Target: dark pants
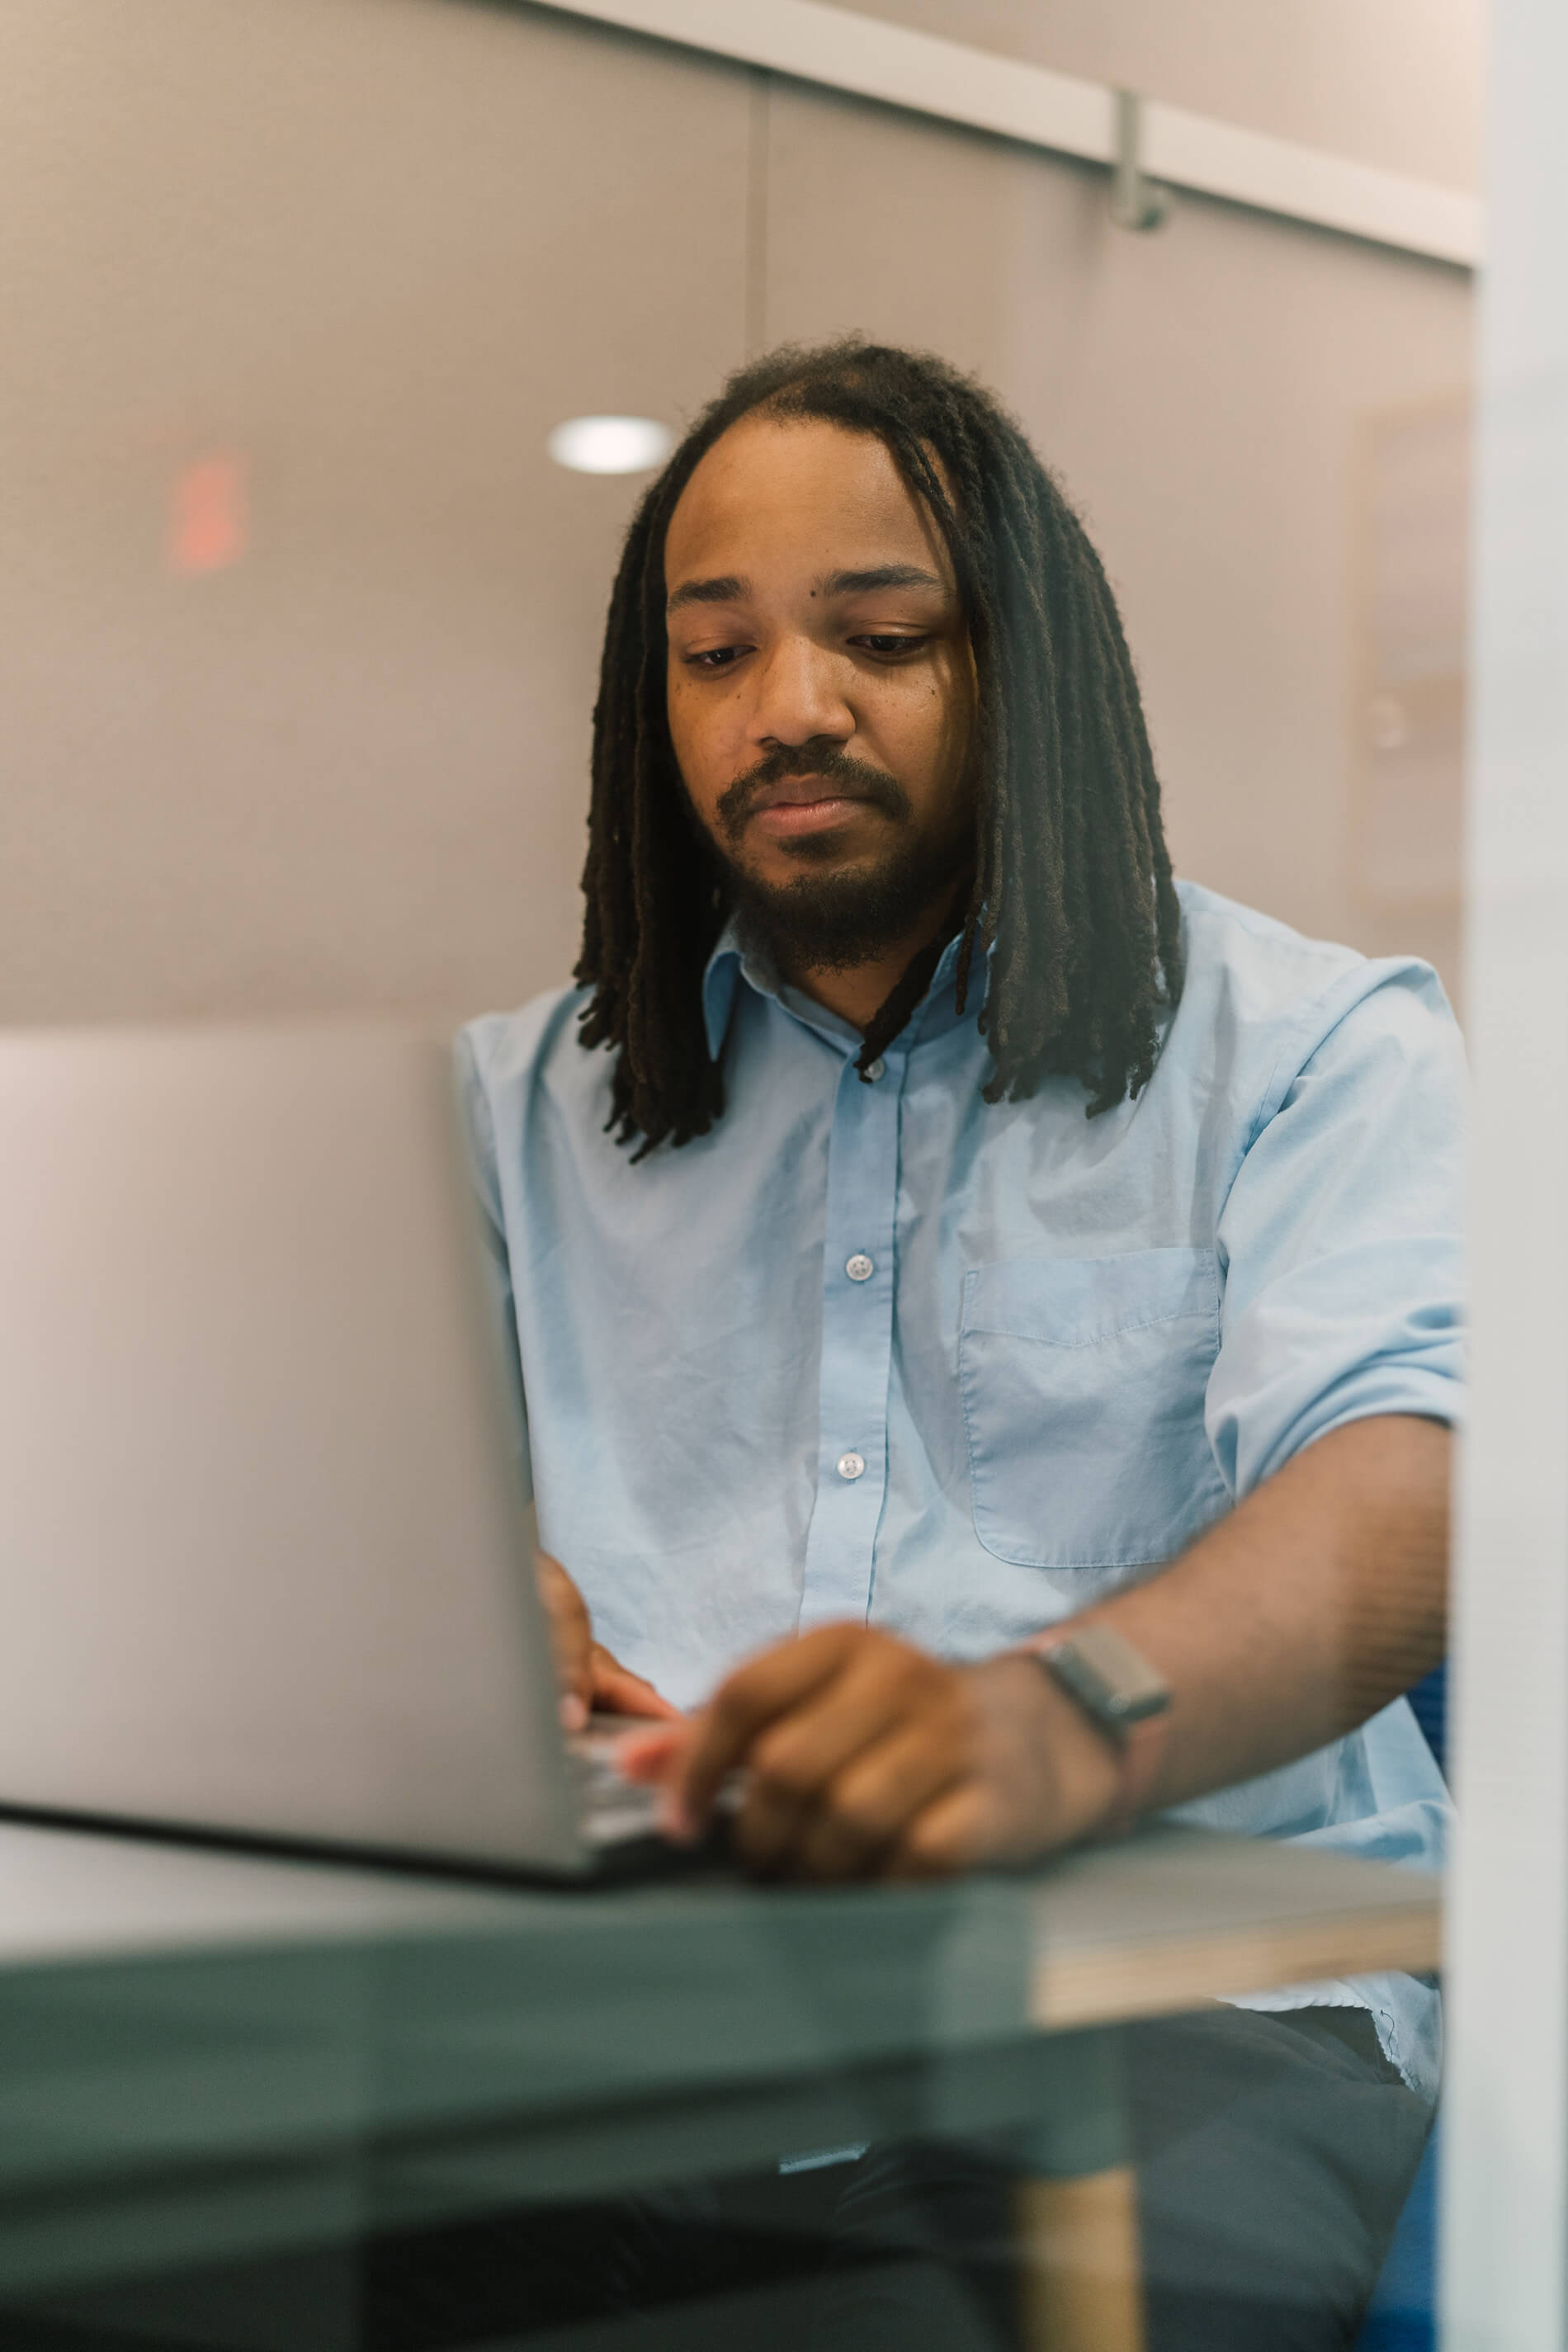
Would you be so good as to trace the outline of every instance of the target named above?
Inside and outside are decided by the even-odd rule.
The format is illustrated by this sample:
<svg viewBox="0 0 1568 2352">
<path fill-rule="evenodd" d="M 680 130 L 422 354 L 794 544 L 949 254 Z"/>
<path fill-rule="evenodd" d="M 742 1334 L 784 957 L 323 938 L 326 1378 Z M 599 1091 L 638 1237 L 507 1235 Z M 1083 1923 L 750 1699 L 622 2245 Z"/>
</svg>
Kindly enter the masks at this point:
<svg viewBox="0 0 1568 2352">
<path fill-rule="evenodd" d="M 576 2315 L 589 2322 L 584 2342 L 689 2352 L 742 2343 L 749 2352 L 1005 2352 L 1018 2342 L 1006 2155 L 986 2146 L 919 2143 L 875 2147 L 853 2165 L 670 2190 L 596 2211 L 516 2218 L 468 2243 L 464 2265 L 471 2295 L 481 2271 L 500 2293 L 464 2342 L 525 2343 L 530 2325 L 551 2332 Z M 1352 2343 L 1426 2137 L 1430 2113 L 1383 2058 L 1369 2017 L 1350 2009 L 1263 2014 L 1219 2008 L 1127 2028 L 1129 2114 L 1136 2159 L 1150 2352 L 1327 2352 Z M 368 2342 L 374 2352 L 435 2352 L 406 2244 L 372 2260 Z"/>
<path fill-rule="evenodd" d="M 371 2242 L 354 2256 L 271 2257 L 183 2280 L 106 2289 L 29 2314 L 0 2314 L 5 2352 L 195 2352 L 195 2347 L 287 2352 L 445 2352 L 538 2346 L 538 2352 L 1010 2352 L 1018 2341 L 1006 2155 L 993 2146 L 914 2143 L 875 2147 L 857 2162 L 780 2178 L 776 2172 L 591 2207 L 538 2209 Z M 1128 2089 L 1140 2203 L 1150 2352 L 1331 2352 L 1352 2342 L 1426 2137 L 1429 2112 L 1384 2062 L 1364 2012 L 1320 2009 L 1284 2016 L 1217 2010 L 1127 2028 Z"/>
<path fill-rule="evenodd" d="M 1430 2113 L 1383 2059 L 1365 2012 L 1321 2010 L 1287 2016 L 1222 2011 L 1128 2029 L 1128 2095 L 1135 2155 L 1150 2352 L 1324 2352 L 1352 2344 L 1426 2140 Z M 835 2217 L 835 2246 L 902 2242 L 910 2261 L 846 2283 L 837 2319 L 819 2338 L 821 2352 L 1000 2352 L 1016 2341 L 1005 2171 L 982 2150 L 923 2147 L 871 2152 L 845 2177 Z"/>
</svg>

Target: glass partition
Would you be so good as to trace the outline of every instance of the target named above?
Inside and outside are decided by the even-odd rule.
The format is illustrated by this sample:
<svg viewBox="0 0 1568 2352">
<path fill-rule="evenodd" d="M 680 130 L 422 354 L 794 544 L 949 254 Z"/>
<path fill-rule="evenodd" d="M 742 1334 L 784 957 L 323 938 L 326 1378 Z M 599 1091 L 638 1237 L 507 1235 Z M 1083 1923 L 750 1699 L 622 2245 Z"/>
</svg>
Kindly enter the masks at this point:
<svg viewBox="0 0 1568 2352">
<path fill-rule="evenodd" d="M 1461 2096 L 1447 2128 L 1455 2343 L 1534 2347 L 1555 2326 L 1561 2116 L 1521 2020 L 1556 1998 L 1552 1934 L 1517 1976 L 1498 1945 L 1511 1890 L 1556 1836 L 1558 1624 L 1549 1592 L 1496 1610 L 1490 1560 L 1521 1541 L 1554 1575 L 1553 1369 L 1515 1344 L 1531 1265 L 1552 1291 L 1554 903 L 1552 268 L 1539 121 L 1556 33 L 1505 0 L 1493 132 L 1495 291 L 1475 379 L 1485 32 L 1479 0 L 1062 6 L 483 0 L 10 0 L 0 92 L 5 752 L 0 856 L 3 1550 L 16 1578 L 0 1729 L 0 2031 L 19 2054 L 0 2109 L 0 2324 L 41 2350 L 776 2344 L 1157 2352 L 1434 2343 L 1442 1878 L 1448 1841 L 1447 1494 L 1462 1391 L 1463 1040 L 1483 1041 L 1481 1445 L 1466 1507 L 1464 1769 L 1477 1793 L 1458 1937 Z M 598 1886 L 599 1839 L 634 1846 L 624 1885 Z"/>
</svg>

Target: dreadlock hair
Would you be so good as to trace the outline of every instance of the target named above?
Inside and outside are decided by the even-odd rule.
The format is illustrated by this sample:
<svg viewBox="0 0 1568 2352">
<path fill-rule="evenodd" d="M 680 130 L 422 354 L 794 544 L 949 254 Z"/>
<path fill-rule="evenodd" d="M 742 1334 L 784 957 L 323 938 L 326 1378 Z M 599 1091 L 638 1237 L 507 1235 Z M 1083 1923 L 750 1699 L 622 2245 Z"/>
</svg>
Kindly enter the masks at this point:
<svg viewBox="0 0 1568 2352">
<path fill-rule="evenodd" d="M 1080 1081 L 1091 1117 L 1140 1092 L 1154 1068 L 1161 1013 L 1179 998 L 1183 976 L 1179 912 L 1138 686 L 1112 592 L 1081 523 L 1019 429 L 991 394 L 937 358 L 849 339 L 814 349 L 783 348 L 738 372 L 692 427 L 640 503 L 628 531 L 609 607 L 595 710 L 583 948 L 574 977 L 594 992 L 581 1019 L 581 1044 L 617 1047 L 609 1127 L 641 1157 L 667 1139 L 675 1148 L 709 1130 L 725 1106 L 721 1068 L 707 1053 L 701 978 L 729 909 L 720 866 L 698 840 L 673 754 L 666 705 L 665 540 L 674 508 L 703 456 L 734 423 L 755 413 L 783 421 L 821 420 L 883 442 L 912 497 L 931 514 L 947 548 L 969 634 L 977 688 L 971 749 L 975 787 L 974 867 L 966 906 L 955 911 L 958 1010 L 963 1011 L 977 954 L 992 958 L 978 1019 L 992 1061 L 984 1099 L 1024 1098 L 1051 1074 Z M 868 1030 L 858 1063 L 862 1075 L 908 1019 L 929 982 L 941 945 L 917 958 Z"/>
</svg>

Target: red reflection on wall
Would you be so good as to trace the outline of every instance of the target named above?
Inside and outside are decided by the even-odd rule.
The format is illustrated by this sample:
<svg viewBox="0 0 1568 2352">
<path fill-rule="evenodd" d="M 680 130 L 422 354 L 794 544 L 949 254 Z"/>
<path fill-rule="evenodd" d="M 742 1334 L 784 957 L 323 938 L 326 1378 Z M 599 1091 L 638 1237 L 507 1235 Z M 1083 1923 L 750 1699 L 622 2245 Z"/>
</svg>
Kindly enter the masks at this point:
<svg viewBox="0 0 1568 2352">
<path fill-rule="evenodd" d="M 173 486 L 168 547 L 169 568 L 180 574 L 199 574 L 224 569 L 241 560 L 248 541 L 248 509 L 246 464 L 242 456 L 215 453 L 187 465 L 177 476 Z"/>
</svg>

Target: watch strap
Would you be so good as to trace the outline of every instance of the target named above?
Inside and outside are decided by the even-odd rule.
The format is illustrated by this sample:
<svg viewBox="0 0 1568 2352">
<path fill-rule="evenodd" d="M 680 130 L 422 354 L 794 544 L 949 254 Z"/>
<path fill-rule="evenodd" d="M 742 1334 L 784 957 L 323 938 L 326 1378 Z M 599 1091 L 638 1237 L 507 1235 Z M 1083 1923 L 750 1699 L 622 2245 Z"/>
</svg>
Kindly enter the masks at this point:
<svg viewBox="0 0 1568 2352">
<path fill-rule="evenodd" d="M 1170 1686 L 1132 1645 L 1110 1624 L 1092 1622 L 1034 1645 L 1034 1654 L 1055 1684 L 1070 1696 L 1117 1754 L 1120 1769 L 1115 1795 L 1097 1834 L 1108 1840 L 1125 1836 L 1149 1805 L 1168 1744 Z"/>
<path fill-rule="evenodd" d="M 1168 1739 L 1169 1714 L 1164 1711 L 1143 1717 L 1129 1726 L 1120 1740 L 1120 1778 L 1111 1807 L 1100 1827 L 1099 1836 L 1109 1842 L 1127 1835 L 1148 1808 L 1164 1756 Z"/>
</svg>

